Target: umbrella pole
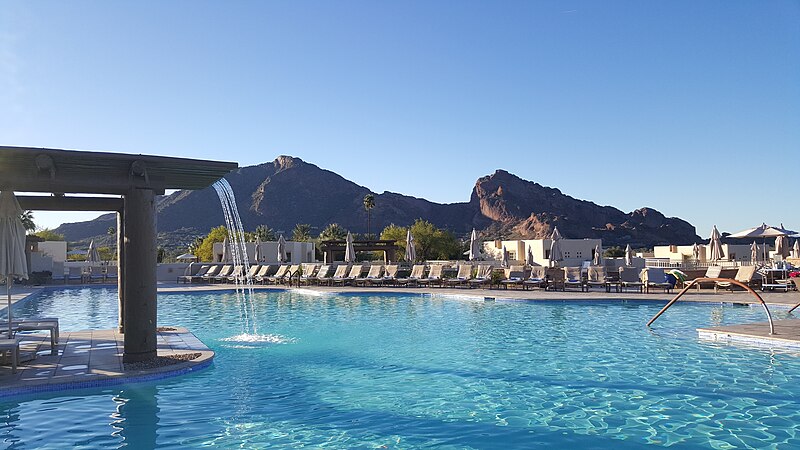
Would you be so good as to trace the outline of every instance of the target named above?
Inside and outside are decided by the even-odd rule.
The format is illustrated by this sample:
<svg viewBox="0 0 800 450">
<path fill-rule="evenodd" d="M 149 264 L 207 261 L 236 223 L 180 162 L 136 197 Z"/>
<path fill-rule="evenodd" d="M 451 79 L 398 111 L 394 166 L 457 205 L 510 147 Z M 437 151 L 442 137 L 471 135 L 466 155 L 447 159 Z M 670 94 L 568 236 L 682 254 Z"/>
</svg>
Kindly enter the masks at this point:
<svg viewBox="0 0 800 450">
<path fill-rule="evenodd" d="M 8 338 L 11 339 L 12 337 L 12 319 L 10 286 L 13 281 L 12 280 L 11 276 L 7 275 L 6 277 L 7 295 L 7 301 L 8 307 L 7 305 L 8 317 Z"/>
</svg>

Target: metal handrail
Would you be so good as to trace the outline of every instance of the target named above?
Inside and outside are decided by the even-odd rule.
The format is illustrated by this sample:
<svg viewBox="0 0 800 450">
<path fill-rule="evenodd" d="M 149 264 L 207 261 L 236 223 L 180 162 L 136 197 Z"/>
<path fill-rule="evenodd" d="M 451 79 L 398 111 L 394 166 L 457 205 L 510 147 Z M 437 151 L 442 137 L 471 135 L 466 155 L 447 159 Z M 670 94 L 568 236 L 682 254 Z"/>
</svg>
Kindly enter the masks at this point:
<svg viewBox="0 0 800 450">
<path fill-rule="evenodd" d="M 766 304 L 759 294 L 747 285 L 734 279 L 718 278 L 705 278 L 703 277 L 694 279 L 690 282 L 652 318 L 650 320 L 646 325 L 648 327 L 656 320 L 695 284 L 702 282 L 717 282 L 730 283 L 741 287 L 756 297 L 763 307 L 768 319 L 771 336 L 776 334 L 773 321 L 769 310 Z"/>
</svg>

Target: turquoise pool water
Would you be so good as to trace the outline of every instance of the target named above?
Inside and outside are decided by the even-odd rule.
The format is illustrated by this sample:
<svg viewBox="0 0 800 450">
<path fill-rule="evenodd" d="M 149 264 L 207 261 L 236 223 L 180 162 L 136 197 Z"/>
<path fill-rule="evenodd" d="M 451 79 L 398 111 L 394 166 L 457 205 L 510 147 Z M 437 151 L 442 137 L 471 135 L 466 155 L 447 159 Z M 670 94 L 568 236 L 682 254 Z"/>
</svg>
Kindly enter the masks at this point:
<svg viewBox="0 0 800 450">
<path fill-rule="evenodd" d="M 747 348 L 697 341 L 695 327 L 764 320 L 761 309 L 737 306 L 677 304 L 650 331 L 643 326 L 661 304 L 605 302 L 491 302 L 414 295 L 311 295 L 295 292 L 256 294 L 254 307 L 261 331 L 278 337 L 281 343 L 243 344 L 224 340 L 241 332 L 237 300 L 233 294 L 162 294 L 159 298 L 159 325 L 184 324 L 217 353 L 213 367 L 192 375 L 158 382 L 47 394 L 0 400 L 2 445 L 11 448 L 215 447 L 224 448 L 481 448 L 637 448 L 654 444 L 676 448 L 791 448 L 800 446 L 800 357 L 763 348 Z M 116 291 L 95 288 L 57 291 L 17 306 L 17 315 L 59 315 L 64 329 L 110 328 L 116 323 Z"/>
</svg>

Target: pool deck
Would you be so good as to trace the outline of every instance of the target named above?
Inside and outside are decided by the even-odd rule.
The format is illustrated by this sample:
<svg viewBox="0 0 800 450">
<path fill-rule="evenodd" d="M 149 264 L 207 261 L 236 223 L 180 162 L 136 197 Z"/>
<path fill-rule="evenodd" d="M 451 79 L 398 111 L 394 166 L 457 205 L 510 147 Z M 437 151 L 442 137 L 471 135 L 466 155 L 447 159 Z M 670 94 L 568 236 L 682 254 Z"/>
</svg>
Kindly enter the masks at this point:
<svg viewBox="0 0 800 450">
<path fill-rule="evenodd" d="M 38 392 L 67 390 L 152 380 L 174 376 L 199 370 L 211 364 L 214 353 L 187 329 L 179 327 L 163 328 L 157 334 L 157 352 L 159 357 L 172 357 L 183 354 L 200 353 L 196 359 L 145 369 L 126 369 L 122 361 L 123 336 L 115 330 L 98 330 L 62 332 L 54 355 L 51 351 L 49 335 L 43 334 L 17 334 L 22 338 L 21 349 L 23 360 L 28 359 L 35 353 L 35 359 L 18 366 L 17 373 L 12 373 L 11 366 L 0 366 L 0 397 Z"/>
<path fill-rule="evenodd" d="M 169 356 L 190 353 L 201 353 L 199 358 L 144 370 L 125 368 L 122 362 L 123 335 L 114 330 L 62 332 L 56 355 L 51 354 L 49 338 L 46 334 L 17 334 L 23 338 L 22 351 L 36 354 L 35 359 L 21 364 L 14 375 L 10 366 L 0 366 L 0 397 L 37 392 L 73 389 L 154 380 L 196 371 L 210 365 L 215 354 L 187 329 L 175 326 L 173 331 L 159 331 L 157 339 L 158 356 Z M 544 301 L 597 301 L 626 300 L 665 303 L 674 297 L 675 293 L 606 292 L 600 288 L 585 292 L 575 290 L 557 292 L 537 290 L 440 287 L 335 287 L 317 286 L 294 288 L 283 286 L 254 286 L 257 291 L 280 291 L 293 290 L 343 294 L 350 293 L 409 293 L 477 300 Z M 769 336 L 767 322 L 750 324 L 697 329 L 701 339 L 748 342 L 762 345 L 800 349 L 800 320 L 781 320 L 775 322 L 777 334 Z M 746 292 L 715 292 L 708 290 L 688 292 L 680 301 L 716 303 L 749 304 L 756 303 L 756 299 Z M 159 283 L 158 292 L 203 292 L 236 290 L 234 285 Z M 800 301 L 800 295 L 795 292 L 768 292 L 760 294 L 769 306 L 787 309 Z M 17 286 L 12 293 L 12 302 L 20 301 L 42 290 L 42 287 Z M 71 288 L 93 287 L 91 285 L 72 285 Z M 57 285 L 46 288 L 61 288 Z"/>
</svg>

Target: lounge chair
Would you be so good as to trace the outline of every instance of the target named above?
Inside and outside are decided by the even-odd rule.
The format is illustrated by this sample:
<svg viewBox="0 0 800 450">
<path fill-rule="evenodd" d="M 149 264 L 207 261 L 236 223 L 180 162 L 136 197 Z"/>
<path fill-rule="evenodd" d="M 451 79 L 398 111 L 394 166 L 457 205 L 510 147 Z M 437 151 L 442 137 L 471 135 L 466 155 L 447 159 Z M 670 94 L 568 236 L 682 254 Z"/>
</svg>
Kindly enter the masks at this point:
<svg viewBox="0 0 800 450">
<path fill-rule="evenodd" d="M 366 277 L 360 277 L 353 281 L 356 285 L 360 284 L 365 287 L 367 283 L 371 283 L 372 281 L 376 281 L 380 282 L 382 279 L 384 269 L 383 265 L 376 264 L 371 266 Z"/>
<path fill-rule="evenodd" d="M 211 277 L 211 282 L 216 283 L 220 283 L 226 281 L 228 276 L 234 271 L 234 265 L 223 265 L 219 272 L 216 276 Z"/>
<path fill-rule="evenodd" d="M 104 281 L 108 282 L 115 281 L 118 279 L 118 271 L 117 266 L 113 266 L 107 265 L 109 266 L 105 266 L 103 274 L 104 276 Z"/>
<path fill-rule="evenodd" d="M 273 284 L 277 284 L 286 274 L 289 270 L 290 266 L 288 265 L 282 265 L 278 267 L 277 271 L 273 274 L 269 276 L 263 277 L 261 282 L 264 284 L 268 283 Z"/>
<path fill-rule="evenodd" d="M 707 268 L 706 272 L 703 276 L 703 278 L 719 278 L 721 275 L 722 267 L 714 265 Z M 715 286 L 715 282 L 698 282 L 694 285 L 696 285 L 698 291 L 702 290 L 700 285 L 710 287 Z"/>
<path fill-rule="evenodd" d="M 734 280 L 751 287 L 756 270 L 756 266 L 740 266 L 734 278 Z M 714 288 L 717 293 L 720 288 L 727 289 L 732 291 L 735 284 L 728 282 L 716 282 Z"/>
<path fill-rule="evenodd" d="M 649 289 L 652 287 L 664 289 L 665 292 L 669 292 L 674 288 L 674 284 L 668 281 L 667 276 L 664 270 L 659 268 L 647 268 L 643 273 L 643 277 L 645 292 L 649 294 Z"/>
<path fill-rule="evenodd" d="M 265 278 L 270 274 L 270 272 L 278 269 L 273 265 L 262 265 L 258 271 L 253 278 L 254 282 L 259 283 L 263 283 Z"/>
<path fill-rule="evenodd" d="M 419 265 L 414 265 L 409 276 L 405 278 L 399 278 L 395 281 L 399 284 L 408 285 L 412 284 L 418 285 L 420 281 L 424 278 L 425 264 L 421 264 Z"/>
<path fill-rule="evenodd" d="M 194 279 L 198 279 L 204 275 L 210 268 L 210 265 L 202 265 L 198 270 L 198 272 L 194 275 L 189 274 L 189 275 L 178 276 L 175 283 L 191 283 Z"/>
<path fill-rule="evenodd" d="M 485 285 L 491 283 L 491 277 L 493 270 L 493 266 L 486 264 L 479 264 L 476 272 L 476 276 L 468 280 L 468 285 L 471 287 L 476 287 Z"/>
<path fill-rule="evenodd" d="M 284 284 L 291 285 L 292 283 L 292 279 L 295 277 L 299 278 L 301 274 L 301 267 L 300 263 L 295 265 L 290 265 L 286 272 L 282 278 L 276 281 L 276 285 L 278 281 Z M 299 286 L 299 281 L 298 284 Z"/>
<path fill-rule="evenodd" d="M 327 284 L 331 285 L 337 282 L 344 282 L 351 267 L 347 264 L 341 264 L 336 267 L 336 270 L 333 276 L 324 280 L 319 280 L 321 285 L 323 281 Z"/>
<path fill-rule="evenodd" d="M 443 265 L 438 264 L 431 265 L 429 273 L 427 277 L 419 279 L 418 282 L 420 284 L 431 286 L 435 284 L 441 285 L 442 277 Z"/>
<path fill-rule="evenodd" d="M 556 291 L 558 290 L 565 291 L 565 277 L 563 268 L 551 267 L 553 268 L 547 268 L 545 269 L 547 284 L 545 289 L 551 291 Z"/>
<path fill-rule="evenodd" d="M 643 290 L 643 284 L 640 278 L 639 274 L 639 270 L 633 267 L 619 267 L 619 278 L 620 286 L 622 289 L 634 287 L 640 292 Z"/>
<path fill-rule="evenodd" d="M 242 265 L 236 265 L 231 272 L 223 281 L 226 281 L 230 283 L 234 283 L 238 280 L 243 280 L 244 266 Z"/>
<path fill-rule="evenodd" d="M 200 277 L 200 281 L 207 282 L 212 282 L 214 278 L 220 271 L 222 267 L 218 265 L 214 265 L 206 271 L 207 272 Z"/>
<path fill-rule="evenodd" d="M 310 276 L 303 280 L 301 278 L 301 282 L 304 282 L 310 285 L 315 282 L 321 284 L 322 280 L 326 279 L 329 275 L 331 266 L 329 265 L 322 265 L 316 272 L 314 276 Z"/>
<path fill-rule="evenodd" d="M 524 289 L 526 290 L 530 287 L 546 288 L 547 284 L 545 267 L 541 266 L 532 266 L 528 278 L 524 279 L 522 284 Z"/>
<path fill-rule="evenodd" d="M 356 280 L 361 277 L 361 274 L 363 270 L 363 265 L 358 264 L 351 267 L 347 276 L 339 279 L 338 280 L 335 276 L 332 280 L 334 284 L 340 284 L 344 285 L 348 283 L 352 283 Z"/>
<path fill-rule="evenodd" d="M 610 292 L 611 285 L 606 275 L 605 267 L 601 266 L 591 266 L 588 268 L 586 284 L 587 290 L 591 287 L 595 286 L 602 287 L 607 291 L 605 292 Z"/>
<path fill-rule="evenodd" d="M 501 284 L 505 290 L 510 286 L 523 286 L 524 278 L 524 267 L 517 265 L 513 265 L 508 269 L 506 269 L 505 274 L 506 275 L 505 279 L 501 280 Z"/>
<path fill-rule="evenodd" d="M 315 279 L 316 273 L 318 266 L 312 263 L 305 263 L 301 265 L 301 275 L 299 276 L 298 283 L 301 284 L 310 284 L 311 280 Z"/>
<path fill-rule="evenodd" d="M 17 320 L 13 320 L 12 323 L 13 328 L 17 331 L 45 331 L 49 332 L 51 345 L 51 355 L 57 355 L 57 349 L 56 345 L 59 341 L 60 337 L 59 318 L 48 317 L 50 318 L 36 318 Z M 8 321 L 0 322 L 0 330 L 8 328 Z"/>
<path fill-rule="evenodd" d="M 68 272 L 65 276 L 65 281 L 67 285 L 71 281 L 76 281 L 79 283 L 83 283 L 84 279 L 83 269 L 80 267 L 69 267 Z"/>
<path fill-rule="evenodd" d="M 459 264 L 457 274 L 455 278 L 446 279 L 445 281 L 447 285 L 458 286 L 462 286 L 466 284 L 471 278 L 473 267 L 471 264 Z"/>
<path fill-rule="evenodd" d="M 87 276 L 87 282 L 91 283 L 94 282 L 103 282 L 105 279 L 104 268 L 101 266 L 89 266 Z"/>
<path fill-rule="evenodd" d="M 384 276 L 379 279 L 371 280 L 372 284 L 377 284 L 382 286 L 386 284 L 391 284 L 395 283 L 397 279 L 396 276 L 399 269 L 399 265 L 393 264 L 391 265 L 385 265 L 385 271 Z"/>
<path fill-rule="evenodd" d="M 10 352 L 10 356 L 12 367 L 12 373 L 16 373 L 20 357 L 19 346 L 19 338 L 6 338 L 4 339 L 0 339 L 0 353 Z"/>
<path fill-rule="evenodd" d="M 245 275 L 243 281 L 246 282 L 249 280 L 251 284 L 255 277 L 259 272 L 261 268 L 261 266 L 257 264 L 253 264 L 249 269 Z"/>
<path fill-rule="evenodd" d="M 585 284 L 582 278 L 581 271 L 581 267 L 564 267 L 565 282 L 565 287 L 575 287 L 580 288 L 583 292 L 585 289 Z"/>
</svg>

